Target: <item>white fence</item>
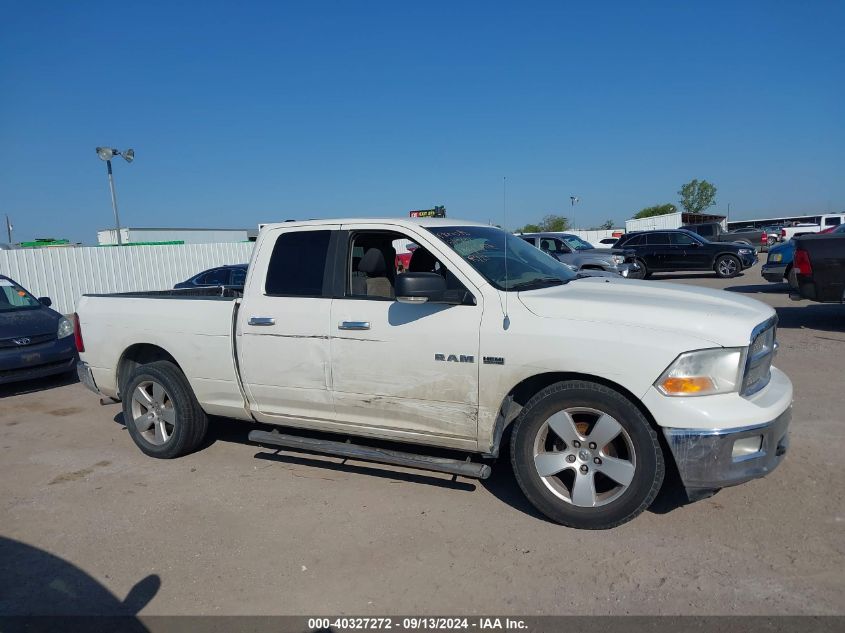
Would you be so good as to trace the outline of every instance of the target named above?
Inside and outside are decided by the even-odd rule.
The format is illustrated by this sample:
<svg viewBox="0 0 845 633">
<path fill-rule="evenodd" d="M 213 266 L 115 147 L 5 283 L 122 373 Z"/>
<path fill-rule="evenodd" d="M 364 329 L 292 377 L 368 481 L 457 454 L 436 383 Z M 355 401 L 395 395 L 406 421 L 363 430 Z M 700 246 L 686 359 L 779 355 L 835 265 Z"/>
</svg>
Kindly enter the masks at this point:
<svg viewBox="0 0 845 633">
<path fill-rule="evenodd" d="M 227 264 L 248 263 L 255 243 L 249 242 L 234 243 L 109 247 L 72 247 L 12 250 L 0 250 L 0 273 L 13 279 L 37 296 L 50 296 L 54 309 L 64 314 L 73 313 L 79 298 L 84 294 L 168 289 L 205 269 Z"/>
<path fill-rule="evenodd" d="M 605 246 L 599 244 L 600 239 L 614 237 L 614 233 L 618 236 L 624 233 L 626 229 L 619 228 L 614 229 L 584 230 L 568 230 L 567 233 L 573 234 L 588 242 L 594 246 L 601 248 Z"/>
</svg>

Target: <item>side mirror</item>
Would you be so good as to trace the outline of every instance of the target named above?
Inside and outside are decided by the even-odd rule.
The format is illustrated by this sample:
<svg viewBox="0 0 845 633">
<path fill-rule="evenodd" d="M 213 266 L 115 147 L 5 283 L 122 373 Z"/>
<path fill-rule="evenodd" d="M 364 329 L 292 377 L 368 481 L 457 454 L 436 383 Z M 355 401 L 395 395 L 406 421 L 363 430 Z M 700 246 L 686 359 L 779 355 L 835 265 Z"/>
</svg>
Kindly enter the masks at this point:
<svg viewBox="0 0 845 633">
<path fill-rule="evenodd" d="M 38 300 L 41 304 L 49 308 L 52 304 L 52 300 L 48 297 L 40 297 Z"/>
<path fill-rule="evenodd" d="M 398 302 L 405 303 L 424 303 L 428 301 L 441 301 L 447 288 L 446 281 L 440 274 L 428 272 L 411 272 L 399 274 L 395 279 L 395 295 Z"/>
</svg>

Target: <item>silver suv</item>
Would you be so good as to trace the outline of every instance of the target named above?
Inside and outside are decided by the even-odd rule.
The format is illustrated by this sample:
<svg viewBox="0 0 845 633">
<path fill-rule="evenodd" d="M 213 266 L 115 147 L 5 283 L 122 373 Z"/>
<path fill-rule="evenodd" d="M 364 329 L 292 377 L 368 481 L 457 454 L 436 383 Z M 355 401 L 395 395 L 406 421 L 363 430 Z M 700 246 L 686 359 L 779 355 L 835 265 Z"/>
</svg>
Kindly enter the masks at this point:
<svg viewBox="0 0 845 633">
<path fill-rule="evenodd" d="M 639 266 L 635 261 L 635 255 L 633 251 L 627 251 L 623 249 L 597 248 L 573 234 L 550 232 L 519 234 L 519 237 L 561 262 L 568 265 L 577 271 L 592 270 L 599 270 L 632 278 L 641 278 L 641 271 Z"/>
</svg>

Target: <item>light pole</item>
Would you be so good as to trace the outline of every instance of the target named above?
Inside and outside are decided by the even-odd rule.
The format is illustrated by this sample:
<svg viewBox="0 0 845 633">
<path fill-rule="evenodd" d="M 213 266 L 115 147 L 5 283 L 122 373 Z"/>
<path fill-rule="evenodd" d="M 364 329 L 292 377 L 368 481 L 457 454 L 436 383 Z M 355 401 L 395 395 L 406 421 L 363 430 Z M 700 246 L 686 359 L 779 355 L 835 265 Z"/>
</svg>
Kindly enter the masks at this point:
<svg viewBox="0 0 845 633">
<path fill-rule="evenodd" d="M 572 210 L 572 228 L 574 229 L 578 228 L 575 225 L 575 210 L 574 208 L 577 203 L 580 202 L 580 198 L 576 196 L 572 195 L 570 198 Z"/>
<path fill-rule="evenodd" d="M 115 156 L 122 156 L 127 163 L 131 163 L 134 159 L 134 149 L 128 149 L 121 152 L 120 150 L 104 147 L 97 147 L 96 151 L 100 159 L 106 162 L 108 178 L 115 221 L 118 245 L 122 245 L 121 228 L 119 218 L 118 208 L 114 183 L 111 160 Z"/>
</svg>

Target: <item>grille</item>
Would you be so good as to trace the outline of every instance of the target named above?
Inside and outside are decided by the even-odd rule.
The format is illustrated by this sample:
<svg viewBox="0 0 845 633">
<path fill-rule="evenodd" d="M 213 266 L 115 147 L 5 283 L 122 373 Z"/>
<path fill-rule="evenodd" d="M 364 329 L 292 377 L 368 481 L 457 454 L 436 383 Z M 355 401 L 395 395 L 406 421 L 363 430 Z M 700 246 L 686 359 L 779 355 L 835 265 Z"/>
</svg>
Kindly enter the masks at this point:
<svg viewBox="0 0 845 633">
<path fill-rule="evenodd" d="M 776 347 L 776 317 L 756 327 L 753 333 L 747 354 L 741 395 L 746 396 L 758 392 L 768 384 L 771 376 L 771 367 Z"/>
<path fill-rule="evenodd" d="M 0 339 L 0 348 L 21 348 L 52 341 L 57 338 L 57 333 L 50 333 L 48 334 L 43 334 L 24 337 L 16 337 Z M 12 340 L 16 338 L 18 339 L 25 338 L 31 339 L 27 345 L 18 345 Z"/>
</svg>

